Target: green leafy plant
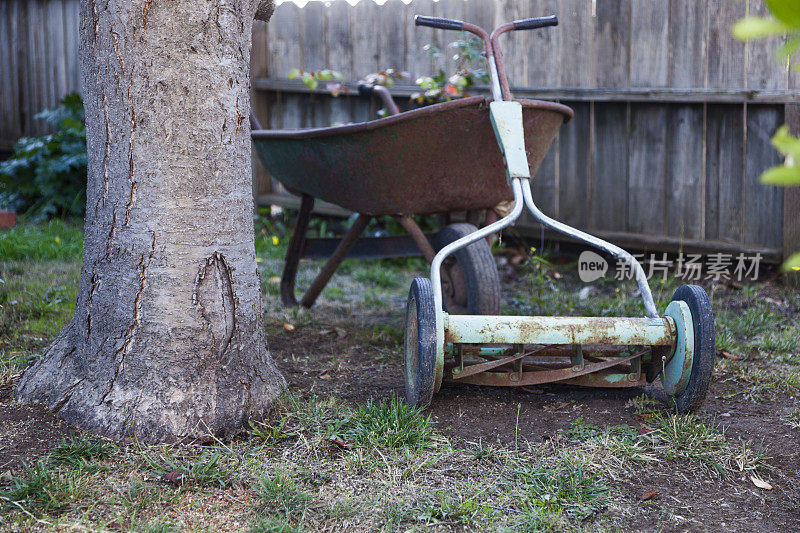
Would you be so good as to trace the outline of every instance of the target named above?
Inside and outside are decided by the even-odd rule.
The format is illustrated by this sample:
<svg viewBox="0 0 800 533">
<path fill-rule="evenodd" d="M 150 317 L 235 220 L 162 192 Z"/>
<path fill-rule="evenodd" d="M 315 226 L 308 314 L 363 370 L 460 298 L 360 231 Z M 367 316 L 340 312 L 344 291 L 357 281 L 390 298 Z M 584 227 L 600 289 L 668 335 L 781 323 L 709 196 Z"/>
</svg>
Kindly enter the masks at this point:
<svg viewBox="0 0 800 533">
<path fill-rule="evenodd" d="M 34 137 L 23 137 L 15 144 L 13 155 L 6 161 L 0 163 L 0 204 L 5 203 L 11 208 L 37 218 L 42 218 L 57 215 L 82 215 L 85 208 L 86 170 L 87 164 L 84 110 L 81 98 L 77 93 L 70 93 L 62 99 L 59 107 L 42 111 L 36 117 L 55 127 L 55 133 Z"/>
<path fill-rule="evenodd" d="M 326 88 L 332 96 L 337 97 L 342 93 L 347 94 L 348 90 L 345 84 L 345 78 L 340 72 L 328 69 L 323 69 L 315 71 L 305 71 L 297 68 L 291 70 L 288 75 L 289 79 L 300 79 L 309 89 L 313 91 L 317 89 L 321 81 L 326 83 Z"/>
<path fill-rule="evenodd" d="M 773 37 L 782 37 L 784 42 L 776 51 L 776 58 L 789 66 L 792 57 L 800 48 L 800 4 L 795 0 L 766 0 L 766 4 L 770 12 L 770 16 L 748 16 L 738 21 L 732 28 L 733 35 L 738 39 L 745 42 L 758 39 Z M 783 164 L 771 167 L 761 174 L 760 178 L 762 183 L 781 186 L 800 186 L 800 138 L 790 134 L 788 126 L 783 125 L 772 138 L 772 144 L 785 158 Z M 800 271 L 800 251 L 791 256 L 783 265 L 784 270 Z M 791 67 L 800 72 L 800 64 L 795 64 Z"/>
<path fill-rule="evenodd" d="M 466 95 L 466 90 L 477 82 L 489 83 L 489 76 L 486 59 L 483 53 L 483 42 L 477 38 L 462 38 L 449 44 L 448 48 L 455 48 L 454 60 L 457 64 L 456 72 L 449 76 L 441 69 L 434 76 L 424 76 L 417 79 L 416 83 L 423 91 L 411 94 L 411 100 L 419 104 L 432 104 L 460 98 Z M 436 47 L 429 44 L 423 48 L 431 58 L 438 58 L 443 56 L 442 52 Z"/>
</svg>

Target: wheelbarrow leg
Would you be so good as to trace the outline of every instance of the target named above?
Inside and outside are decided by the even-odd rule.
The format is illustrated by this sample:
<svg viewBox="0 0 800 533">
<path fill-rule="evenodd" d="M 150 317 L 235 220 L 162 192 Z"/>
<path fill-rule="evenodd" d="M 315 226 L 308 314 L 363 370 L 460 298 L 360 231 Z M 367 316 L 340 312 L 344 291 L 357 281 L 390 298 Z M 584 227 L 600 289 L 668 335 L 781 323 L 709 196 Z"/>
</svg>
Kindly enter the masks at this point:
<svg viewBox="0 0 800 533">
<path fill-rule="evenodd" d="M 400 215 L 394 217 L 408 233 L 410 235 L 422 254 L 426 261 L 430 264 L 433 260 L 436 254 L 434 249 L 423 232 L 412 218 L 408 215 Z"/>
<path fill-rule="evenodd" d="M 369 215 L 359 214 L 352 226 L 342 239 L 333 253 L 303 297 L 300 303 L 305 307 L 312 307 L 317 298 L 341 263 L 349 253 L 367 226 L 372 217 Z"/>
<path fill-rule="evenodd" d="M 295 283 L 298 266 L 305 246 L 306 236 L 315 201 L 315 198 L 309 195 L 303 194 L 301 198 L 301 203 L 297 217 L 294 230 L 288 248 L 280 286 L 282 303 L 288 307 L 293 307 L 298 305 L 295 295 Z"/>
</svg>

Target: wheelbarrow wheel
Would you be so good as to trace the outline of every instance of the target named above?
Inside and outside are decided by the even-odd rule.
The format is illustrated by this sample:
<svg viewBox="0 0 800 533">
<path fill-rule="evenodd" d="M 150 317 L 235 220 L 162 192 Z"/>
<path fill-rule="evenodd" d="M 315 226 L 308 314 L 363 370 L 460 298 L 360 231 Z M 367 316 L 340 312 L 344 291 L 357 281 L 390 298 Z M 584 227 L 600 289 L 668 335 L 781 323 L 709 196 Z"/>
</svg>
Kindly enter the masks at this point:
<svg viewBox="0 0 800 533">
<path fill-rule="evenodd" d="M 435 389 L 436 369 L 436 331 L 434 297 L 431 281 L 425 278 L 416 278 L 412 282 L 407 301 L 406 317 L 404 337 L 404 362 L 406 393 L 406 400 L 409 405 L 420 407 L 427 406 L 431 401 Z"/>
<path fill-rule="evenodd" d="M 489 246 L 484 238 L 456 252 L 446 259 L 443 267 L 442 278 L 444 307 L 449 314 L 500 315 L 500 281 L 496 265 Z M 442 228 L 435 237 L 435 246 L 437 251 L 458 239 L 477 231 L 477 227 L 467 223 L 455 223 Z"/>
<path fill-rule="evenodd" d="M 678 350 L 681 343 L 681 328 L 685 328 L 683 339 L 689 340 L 690 336 L 685 331 L 691 329 L 692 350 L 685 349 L 683 354 L 677 352 L 666 368 L 662 379 L 668 400 L 678 413 L 693 412 L 700 408 L 707 394 L 711 380 L 715 361 L 715 346 L 714 317 L 709 298 L 703 288 L 695 285 L 684 285 L 676 290 L 672 298 L 672 302 L 667 309 L 667 315 L 674 316 L 678 330 Z M 689 316 L 684 319 L 670 310 L 675 308 L 674 302 L 682 302 L 688 309 Z M 689 361 L 683 360 L 687 352 L 691 358 L 691 368 L 688 370 Z M 683 379 L 679 376 L 683 367 Z"/>
</svg>

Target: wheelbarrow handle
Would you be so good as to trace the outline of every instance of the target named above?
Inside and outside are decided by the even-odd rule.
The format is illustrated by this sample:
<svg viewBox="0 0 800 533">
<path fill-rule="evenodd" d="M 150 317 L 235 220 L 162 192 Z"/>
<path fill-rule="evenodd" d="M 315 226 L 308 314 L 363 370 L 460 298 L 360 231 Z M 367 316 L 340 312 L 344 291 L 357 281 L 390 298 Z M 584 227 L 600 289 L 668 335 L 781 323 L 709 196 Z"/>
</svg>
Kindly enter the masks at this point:
<svg viewBox="0 0 800 533">
<path fill-rule="evenodd" d="M 428 16 L 416 15 L 414 19 L 416 26 L 426 26 L 440 29 L 453 30 L 462 30 L 465 23 L 462 21 Z"/>
<path fill-rule="evenodd" d="M 359 82 L 358 85 L 358 93 L 362 96 L 377 96 L 386 107 L 387 113 L 390 115 L 395 115 L 400 113 L 400 111 L 393 99 L 391 94 L 387 88 L 381 85 Z"/>
<path fill-rule="evenodd" d="M 556 15 L 550 15 L 552 16 L 539 17 L 516 20 L 512 22 L 514 30 L 525 30 L 536 29 L 551 26 L 558 26 L 558 19 Z"/>
</svg>

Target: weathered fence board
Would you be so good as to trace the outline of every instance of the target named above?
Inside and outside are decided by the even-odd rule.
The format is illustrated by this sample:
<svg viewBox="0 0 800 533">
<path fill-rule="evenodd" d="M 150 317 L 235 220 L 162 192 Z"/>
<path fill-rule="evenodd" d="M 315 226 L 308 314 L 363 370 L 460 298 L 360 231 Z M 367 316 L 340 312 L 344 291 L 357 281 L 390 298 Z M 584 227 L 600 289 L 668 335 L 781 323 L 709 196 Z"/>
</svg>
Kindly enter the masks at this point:
<svg viewBox="0 0 800 533">
<path fill-rule="evenodd" d="M 761 170 L 779 160 L 768 139 L 784 118 L 784 105 L 799 101 L 800 75 L 773 59 L 777 39 L 742 44 L 731 37 L 729 26 L 744 15 L 765 13 L 763 0 L 411 0 L 387 0 L 383 6 L 364 0 L 353 6 L 343 0 L 311 2 L 301 9 L 289 1 L 278 6 L 270 24 L 255 24 L 252 49 L 253 107 L 264 128 L 298 128 L 370 120 L 381 105 L 351 93 L 337 99 L 286 80 L 291 68 L 310 70 L 327 67 L 342 72 L 351 84 L 371 72 L 391 67 L 411 73 L 393 89 L 402 108 L 417 77 L 453 69 L 452 50 L 447 47 L 458 35 L 413 25 L 414 14 L 459 18 L 490 27 L 510 19 L 558 13 L 560 27 L 505 35 L 501 39 L 515 96 L 559 100 L 575 108 L 576 118 L 562 129 L 534 179 L 534 192 L 543 212 L 587 229 L 652 248 L 678 249 L 685 242 L 723 250 L 764 250 L 776 257 L 785 252 L 785 235 L 800 234 L 800 230 L 785 227 L 799 218 L 786 211 L 783 189 L 761 185 L 756 179 Z M 34 114 L 80 86 L 77 53 L 79 0 L 0 0 L 0 150 L 8 150 L 18 137 L 44 131 Z M 254 194 L 281 194 L 256 162 Z M 440 48 L 443 57 L 432 59 L 421 49 L 428 43 Z M 516 230 L 538 235 L 538 228 L 525 218 Z"/>
<path fill-rule="evenodd" d="M 742 237 L 741 217 L 744 140 L 742 133 L 744 127 L 742 106 L 726 105 L 707 105 L 706 143 L 706 186 L 705 239 L 729 242 L 740 242 Z"/>
</svg>

